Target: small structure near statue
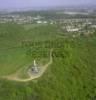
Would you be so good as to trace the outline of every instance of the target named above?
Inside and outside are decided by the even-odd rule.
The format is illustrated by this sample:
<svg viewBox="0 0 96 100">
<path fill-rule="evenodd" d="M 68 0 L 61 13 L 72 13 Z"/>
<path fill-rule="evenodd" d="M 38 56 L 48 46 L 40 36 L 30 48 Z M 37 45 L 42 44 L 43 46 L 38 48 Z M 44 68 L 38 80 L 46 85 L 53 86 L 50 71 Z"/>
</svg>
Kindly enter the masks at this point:
<svg viewBox="0 0 96 100">
<path fill-rule="evenodd" d="M 35 59 L 34 61 L 34 65 L 32 67 L 32 73 L 39 73 L 39 69 L 38 64 L 37 66 Z"/>
</svg>

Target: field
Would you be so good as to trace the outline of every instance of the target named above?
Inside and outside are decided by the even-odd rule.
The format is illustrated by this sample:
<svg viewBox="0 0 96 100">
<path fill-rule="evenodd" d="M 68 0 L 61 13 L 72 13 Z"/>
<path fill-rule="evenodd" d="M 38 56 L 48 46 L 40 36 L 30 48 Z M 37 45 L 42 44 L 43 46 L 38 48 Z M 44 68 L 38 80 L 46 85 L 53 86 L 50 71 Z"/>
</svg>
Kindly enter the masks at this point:
<svg viewBox="0 0 96 100">
<path fill-rule="evenodd" d="M 95 100 L 96 98 L 96 33 L 90 36 L 82 36 L 75 38 L 70 37 L 64 38 L 64 36 L 59 35 L 64 33 L 58 29 L 58 25 L 27 25 L 20 25 L 9 23 L 6 24 L 1 24 L 0 27 L 0 100 Z M 42 76 L 36 79 L 26 82 L 22 82 L 11 80 L 10 80 L 3 78 L 9 75 L 13 75 L 15 73 L 19 71 L 19 74 L 18 74 L 21 79 L 25 79 L 28 77 L 26 73 L 27 73 L 27 68 L 29 68 L 29 65 L 32 64 L 34 59 L 36 59 L 38 64 L 42 65 L 46 64 L 49 60 L 50 54 L 50 50 L 53 49 L 52 56 L 53 60 L 52 64 L 49 65 L 47 69 Z"/>
</svg>

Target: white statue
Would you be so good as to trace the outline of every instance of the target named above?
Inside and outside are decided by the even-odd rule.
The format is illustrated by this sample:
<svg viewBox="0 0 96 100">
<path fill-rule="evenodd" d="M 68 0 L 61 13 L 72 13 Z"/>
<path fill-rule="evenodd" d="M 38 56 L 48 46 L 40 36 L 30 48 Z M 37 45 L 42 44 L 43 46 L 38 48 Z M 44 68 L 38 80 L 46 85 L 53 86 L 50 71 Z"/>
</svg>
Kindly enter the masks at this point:
<svg viewBox="0 0 96 100">
<path fill-rule="evenodd" d="M 35 59 L 34 61 L 34 67 L 32 67 L 32 70 L 36 73 L 38 73 L 38 69 Z"/>
<path fill-rule="evenodd" d="M 34 67 L 36 67 L 36 64 L 37 66 L 35 59 L 34 61 Z"/>
</svg>

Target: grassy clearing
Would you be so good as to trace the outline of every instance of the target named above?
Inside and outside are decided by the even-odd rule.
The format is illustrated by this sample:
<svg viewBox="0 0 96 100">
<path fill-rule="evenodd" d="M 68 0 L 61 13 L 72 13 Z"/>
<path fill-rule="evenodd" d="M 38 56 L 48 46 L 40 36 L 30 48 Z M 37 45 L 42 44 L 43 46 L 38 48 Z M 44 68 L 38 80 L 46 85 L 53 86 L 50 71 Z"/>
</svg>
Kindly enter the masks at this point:
<svg viewBox="0 0 96 100">
<path fill-rule="evenodd" d="M 24 29 L 28 30 L 31 29 L 41 26 L 46 26 L 46 24 L 25 24 L 24 27 Z"/>
<path fill-rule="evenodd" d="M 24 70 L 21 68 L 28 65 L 31 63 L 32 63 L 33 59 L 41 60 L 42 62 L 43 56 L 41 59 L 41 57 L 43 53 L 42 48 L 32 48 L 32 52 L 30 52 L 30 45 L 29 47 L 23 46 L 22 48 L 22 41 L 31 40 L 33 42 L 37 40 L 39 39 L 37 38 L 40 38 L 39 42 L 41 40 L 43 41 L 47 39 L 47 38 L 44 37 L 47 35 L 50 39 L 51 35 L 50 33 L 48 36 L 47 27 L 48 26 L 44 26 L 46 28 L 43 32 L 42 29 L 44 27 L 41 27 L 41 26 L 37 28 L 36 33 L 34 28 L 30 30 L 23 30 L 25 29 L 21 26 L 14 24 L 15 25 L 7 24 L 9 25 L 5 24 L 2 24 L 1 26 L 2 30 L 0 32 L 0 41 L 1 39 L 0 44 L 0 74 L 1 76 L 4 75 L 10 74 L 15 72 L 20 69 Z M 48 29 L 53 30 L 51 26 L 48 27 L 50 28 Z M 48 51 L 46 48 L 45 53 L 45 55 Z M 40 32 L 41 29 L 41 36 L 39 36 Z M 37 51 L 36 53 L 34 52 Z M 44 35 L 45 33 L 46 35 Z M 46 57 L 45 59 L 47 59 Z"/>
</svg>

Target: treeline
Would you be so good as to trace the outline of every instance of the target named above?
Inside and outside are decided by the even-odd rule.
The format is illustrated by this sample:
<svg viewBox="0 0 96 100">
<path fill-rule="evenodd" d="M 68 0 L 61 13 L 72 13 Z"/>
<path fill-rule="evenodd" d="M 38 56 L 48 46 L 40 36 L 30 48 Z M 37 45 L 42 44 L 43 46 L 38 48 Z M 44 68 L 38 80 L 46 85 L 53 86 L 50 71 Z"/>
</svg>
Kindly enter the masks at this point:
<svg viewBox="0 0 96 100">
<path fill-rule="evenodd" d="M 65 40 L 55 39 L 54 40 L 50 40 L 40 41 L 22 41 L 21 44 L 22 47 L 32 47 L 45 48 L 62 48 L 67 45 L 66 44 L 65 42 L 67 42 Z"/>
</svg>

